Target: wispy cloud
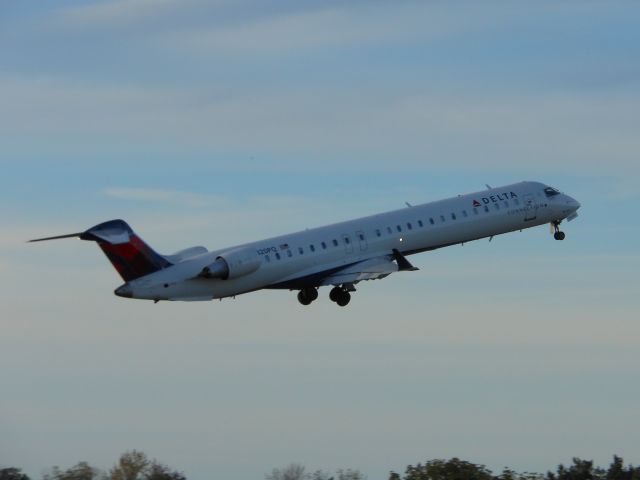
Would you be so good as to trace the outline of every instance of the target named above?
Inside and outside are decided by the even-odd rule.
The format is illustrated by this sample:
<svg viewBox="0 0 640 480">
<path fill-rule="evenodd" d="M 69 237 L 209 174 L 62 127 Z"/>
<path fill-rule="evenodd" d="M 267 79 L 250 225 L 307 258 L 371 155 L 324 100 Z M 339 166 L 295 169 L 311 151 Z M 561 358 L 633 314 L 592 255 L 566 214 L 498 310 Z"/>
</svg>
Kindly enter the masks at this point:
<svg viewBox="0 0 640 480">
<path fill-rule="evenodd" d="M 229 202 L 225 197 L 170 190 L 139 188 L 108 188 L 103 191 L 106 196 L 122 200 L 125 200 L 150 203 L 158 203 L 170 205 L 199 208 L 225 205 Z"/>
<path fill-rule="evenodd" d="M 480 29 L 504 21 L 505 5 L 498 8 L 477 7 L 474 2 L 464 2 L 467 15 L 461 16 L 456 12 L 435 3 L 408 2 L 401 4 L 394 2 L 335 1 L 317 2 L 267 2 L 252 0 L 218 0 L 211 2 L 196 0 L 112 0 L 60 8 L 48 18 L 49 25 L 55 28 L 88 31 L 95 29 L 129 29 L 133 35 L 155 34 L 155 40 L 167 45 L 172 44 L 209 52 L 216 51 L 227 54 L 246 52 L 279 54 L 319 47 L 346 47 L 350 45 L 361 45 L 386 39 L 437 38 L 454 33 Z"/>
<path fill-rule="evenodd" d="M 113 28 L 150 22 L 159 17 L 170 15 L 180 8 L 185 2 L 178 0 L 112 0 L 96 3 L 89 3 L 62 8 L 55 12 L 51 20 L 55 24 L 67 28 L 80 28 L 85 30 L 108 27 Z"/>
<path fill-rule="evenodd" d="M 353 4 L 339 6 L 328 5 L 314 10 L 285 12 L 256 18 L 249 17 L 246 21 L 235 25 L 189 28 L 157 39 L 169 46 L 201 54 L 244 55 L 248 54 L 277 56 L 309 53 L 317 49 L 336 48 L 344 49 L 355 46 L 373 45 L 383 42 L 406 41 L 420 39 L 436 39 L 470 30 L 477 30 L 500 21 L 498 15 L 489 15 L 458 17 L 433 5 L 408 4 L 400 5 L 372 4 L 364 8 Z"/>
<path fill-rule="evenodd" d="M 457 96 L 448 92 L 387 92 L 365 87 L 338 91 L 313 87 L 288 91 L 254 92 L 248 96 L 228 97 L 199 89 L 116 87 L 95 85 L 85 86 L 55 79 L 21 80 L 14 78 L 0 80 L 0 97 L 4 114 L 0 119 L 0 129 L 14 136 L 54 135 L 57 143 L 77 145 L 79 134 L 90 135 L 94 148 L 111 150 L 114 138 L 158 148 L 187 144 L 191 150 L 213 150 L 250 154 L 258 150 L 272 158 L 323 154 L 323 167 L 343 167 L 344 158 L 369 169 L 426 168 L 437 168 L 454 161 L 459 168 L 502 168 L 507 161 L 511 170 L 531 169 L 531 161 L 540 167 L 572 171 L 577 168 L 600 172 L 605 157 L 609 171 L 638 167 L 635 152 L 640 151 L 640 140 L 634 129 L 639 95 L 612 92 L 550 93 L 475 96 L 473 92 Z M 181 198 L 174 195 L 161 197 L 166 201 Z M 203 200 L 190 199 L 191 204 L 201 204 Z M 146 198 L 161 199 L 146 192 Z M 279 165 L 290 169 L 292 164 Z"/>
</svg>

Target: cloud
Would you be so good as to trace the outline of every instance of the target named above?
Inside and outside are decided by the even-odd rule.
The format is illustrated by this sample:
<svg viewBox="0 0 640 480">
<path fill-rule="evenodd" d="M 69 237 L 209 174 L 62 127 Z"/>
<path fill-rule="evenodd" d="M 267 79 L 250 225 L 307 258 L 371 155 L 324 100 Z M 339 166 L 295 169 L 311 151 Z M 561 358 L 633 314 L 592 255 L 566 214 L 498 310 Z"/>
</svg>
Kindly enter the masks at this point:
<svg viewBox="0 0 640 480">
<path fill-rule="evenodd" d="M 106 196 L 122 200 L 127 200 L 151 203 L 159 203 L 177 206 L 201 208 L 225 205 L 229 202 L 225 197 L 219 196 L 199 194 L 170 190 L 138 188 L 108 188 L 103 191 Z"/>
<path fill-rule="evenodd" d="M 606 158 L 606 171 L 613 172 L 637 168 L 635 152 L 640 151 L 640 140 L 633 128 L 640 98 L 637 94 L 620 92 L 540 93 L 521 95 L 455 95 L 451 92 L 386 92 L 364 86 L 357 89 L 337 90 L 303 86 L 289 91 L 253 92 L 237 96 L 224 96 L 213 84 L 210 90 L 178 88 L 80 85 L 58 79 L 14 78 L 0 78 L 0 99 L 4 107 L 0 125 L 6 136 L 13 139 L 51 136 L 57 144 L 79 146 L 86 138 L 92 150 L 113 151 L 114 145 L 143 145 L 151 150 L 184 147 L 184 152 L 217 151 L 284 159 L 270 168 L 296 168 L 300 157 L 323 157 L 323 168 L 344 168 L 344 159 L 348 157 L 350 166 L 377 170 L 453 168 L 469 169 L 503 168 L 508 163 L 510 170 L 532 170 L 533 166 L 570 172 L 576 169 L 593 172 L 601 172 Z M 19 144 L 22 153 L 38 146 Z"/>
<path fill-rule="evenodd" d="M 363 9 L 350 5 L 339 7 L 331 6 L 309 11 L 295 11 L 249 19 L 238 24 L 200 28 L 191 28 L 176 32 L 158 40 L 164 41 L 165 45 L 200 54 L 221 54 L 226 56 L 245 55 L 275 55 L 308 54 L 319 49 L 348 48 L 356 46 L 373 45 L 383 42 L 409 41 L 419 39 L 434 39 L 472 29 L 479 29 L 483 24 L 496 22 L 496 17 L 485 16 L 480 21 L 476 16 L 471 22 L 471 16 L 454 20 L 450 14 L 432 6 L 428 8 L 415 4 L 389 6 L 374 3 Z"/>
<path fill-rule="evenodd" d="M 489 9 L 485 6 L 479 8 L 472 2 L 464 2 L 468 14 L 463 16 L 434 2 L 427 5 L 416 2 L 399 3 L 395 2 L 334 1 L 320 2 L 269 2 L 250 0 L 219 0 L 212 2 L 197 0 L 114 0 L 61 8 L 48 17 L 48 26 L 63 31 L 76 30 L 88 33 L 96 29 L 128 30 L 133 36 L 153 35 L 155 42 L 211 53 L 215 51 L 229 55 L 251 52 L 256 53 L 283 54 L 321 47 L 344 47 L 374 43 L 386 39 L 437 38 L 454 33 L 480 29 L 502 22 L 505 17 L 505 7 Z"/>
<path fill-rule="evenodd" d="M 112 0 L 93 3 L 89 3 L 71 7 L 62 8 L 55 12 L 51 21 L 61 27 L 70 28 L 93 29 L 103 27 L 112 27 L 149 22 L 160 17 L 169 15 L 179 9 L 186 2 L 178 0 Z"/>
</svg>

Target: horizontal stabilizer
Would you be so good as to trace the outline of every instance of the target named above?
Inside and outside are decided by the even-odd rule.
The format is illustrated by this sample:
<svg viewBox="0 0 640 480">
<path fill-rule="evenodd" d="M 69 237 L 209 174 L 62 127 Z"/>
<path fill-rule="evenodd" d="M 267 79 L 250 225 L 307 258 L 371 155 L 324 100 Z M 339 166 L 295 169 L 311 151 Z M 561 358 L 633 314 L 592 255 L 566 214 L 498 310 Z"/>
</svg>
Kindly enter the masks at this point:
<svg viewBox="0 0 640 480">
<path fill-rule="evenodd" d="M 78 238 L 84 233 L 82 232 L 78 232 L 80 233 L 75 233 L 56 236 L 41 238 L 36 239 L 28 240 L 29 243 L 60 239 L 77 237 Z"/>
<path fill-rule="evenodd" d="M 123 279 L 127 282 L 147 275 L 172 265 L 171 261 L 157 253 L 140 238 L 135 233 L 125 221 L 118 219 L 101 223 L 83 232 L 35 239 L 29 242 L 34 242 L 75 237 L 84 240 L 96 242 L 111 262 Z"/>
<path fill-rule="evenodd" d="M 194 246 L 169 255 L 164 255 L 164 258 L 168 260 L 172 264 L 178 263 L 187 259 L 189 259 L 208 252 L 206 248 L 202 246 Z"/>
</svg>

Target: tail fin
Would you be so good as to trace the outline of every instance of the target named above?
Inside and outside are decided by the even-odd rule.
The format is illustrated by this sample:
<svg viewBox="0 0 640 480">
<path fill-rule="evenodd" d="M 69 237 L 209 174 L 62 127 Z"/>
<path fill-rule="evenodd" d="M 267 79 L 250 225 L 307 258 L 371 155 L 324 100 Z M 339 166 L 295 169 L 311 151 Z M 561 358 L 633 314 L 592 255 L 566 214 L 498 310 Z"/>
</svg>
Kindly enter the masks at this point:
<svg viewBox="0 0 640 480">
<path fill-rule="evenodd" d="M 83 240 L 96 241 L 102 250 L 125 281 L 133 280 L 170 266 L 170 262 L 156 252 L 139 237 L 124 220 L 111 220 L 95 226 L 80 234 L 79 238 Z"/>
<path fill-rule="evenodd" d="M 123 279 L 127 282 L 139 278 L 172 265 L 167 259 L 156 252 L 134 233 L 128 224 L 122 220 L 111 220 L 92 227 L 84 232 L 30 240 L 34 242 L 64 238 L 77 237 L 83 240 L 96 241 Z"/>
</svg>

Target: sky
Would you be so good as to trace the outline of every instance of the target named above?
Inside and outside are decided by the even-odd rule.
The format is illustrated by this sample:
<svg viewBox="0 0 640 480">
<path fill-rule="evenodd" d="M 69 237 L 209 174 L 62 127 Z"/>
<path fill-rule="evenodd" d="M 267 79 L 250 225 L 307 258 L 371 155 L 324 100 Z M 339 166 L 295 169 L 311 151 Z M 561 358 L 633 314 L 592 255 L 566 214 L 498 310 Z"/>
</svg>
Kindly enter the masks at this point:
<svg viewBox="0 0 640 480">
<path fill-rule="evenodd" d="M 578 456 L 606 466 L 614 454 L 640 465 L 639 253 L 640 103 L 640 3 L 631 1 L 437 1 L 121 0 L 44 2 L 0 0 L 0 332 L 0 464 L 20 467 L 35 479 L 54 464 L 66 468 L 82 460 L 107 470 L 125 450 L 138 449 L 195 479 L 258 480 L 273 468 L 297 461 L 312 469 L 357 468 L 374 480 L 421 461 L 455 456 L 496 469 L 544 471 Z M 219 302 L 157 304 L 114 297 L 120 279 L 94 244 L 72 240 L 26 245 L 29 238 L 80 231 L 111 218 L 125 218 L 152 247 L 165 254 L 200 244 L 212 249 L 474 191 L 524 180 L 538 180 L 556 187 L 582 202 L 579 218 L 563 227 L 568 239 L 555 243 L 546 226 L 411 257 L 420 270 L 360 284 L 347 309 L 327 301 L 327 290 L 308 308 L 298 304 L 292 291 L 258 292 Z"/>
</svg>

